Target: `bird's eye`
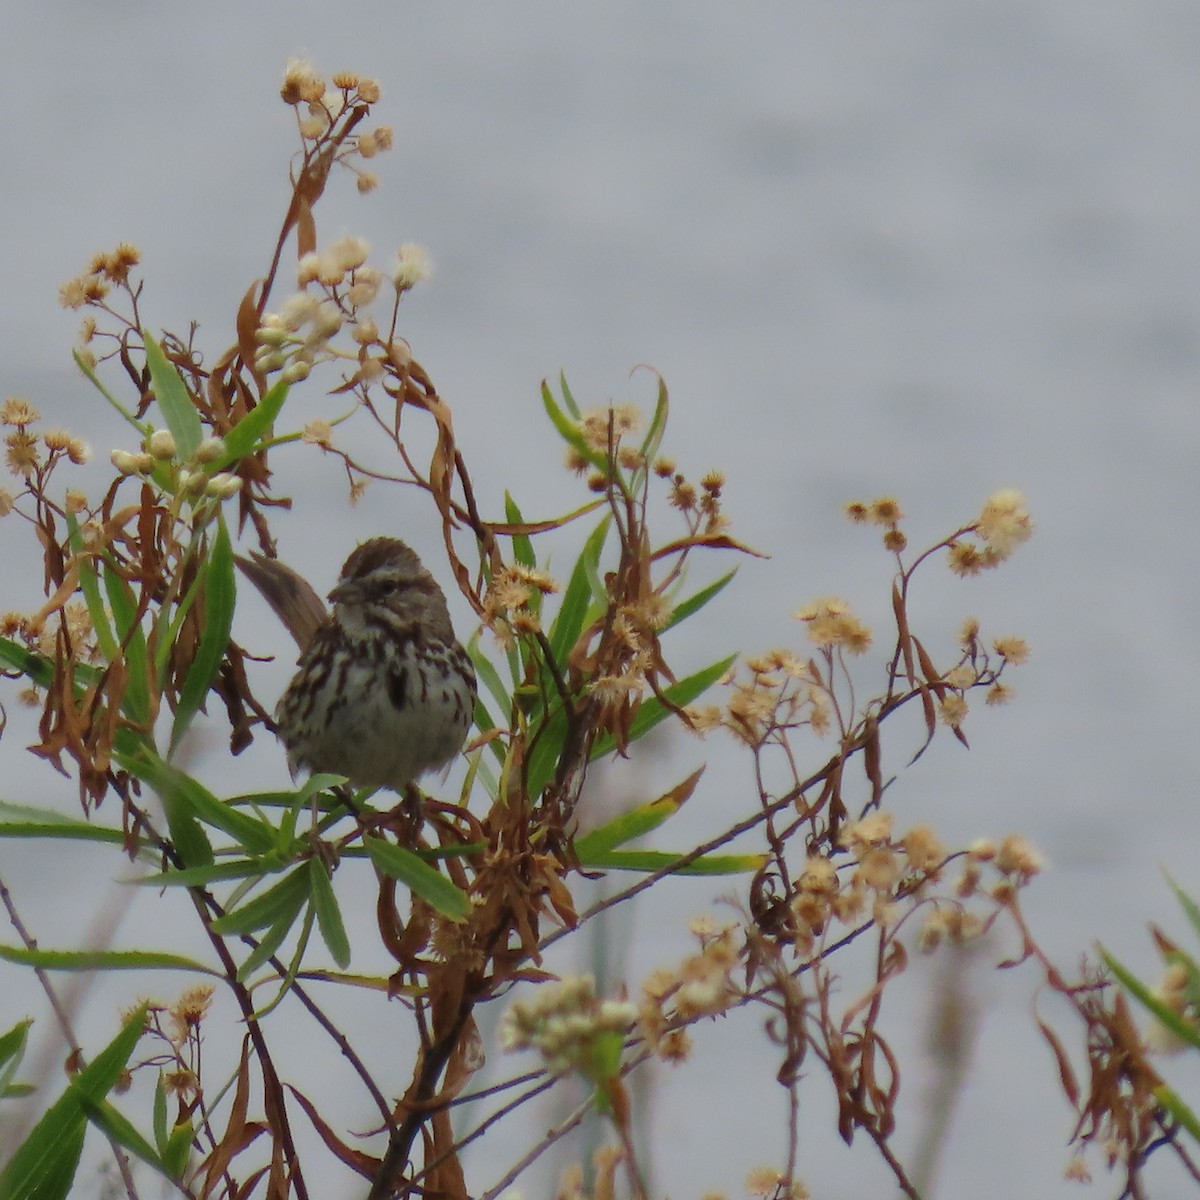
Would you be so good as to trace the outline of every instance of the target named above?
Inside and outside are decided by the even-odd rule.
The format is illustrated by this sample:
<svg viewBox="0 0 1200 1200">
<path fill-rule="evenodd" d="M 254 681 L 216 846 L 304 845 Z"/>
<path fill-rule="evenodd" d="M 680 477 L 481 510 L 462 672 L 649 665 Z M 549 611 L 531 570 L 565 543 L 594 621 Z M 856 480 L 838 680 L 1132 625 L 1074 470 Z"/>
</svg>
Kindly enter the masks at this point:
<svg viewBox="0 0 1200 1200">
<path fill-rule="evenodd" d="M 378 582 L 376 586 L 378 593 L 382 596 L 386 596 L 394 594 L 398 589 L 398 581 L 391 579 L 385 579 Z"/>
</svg>

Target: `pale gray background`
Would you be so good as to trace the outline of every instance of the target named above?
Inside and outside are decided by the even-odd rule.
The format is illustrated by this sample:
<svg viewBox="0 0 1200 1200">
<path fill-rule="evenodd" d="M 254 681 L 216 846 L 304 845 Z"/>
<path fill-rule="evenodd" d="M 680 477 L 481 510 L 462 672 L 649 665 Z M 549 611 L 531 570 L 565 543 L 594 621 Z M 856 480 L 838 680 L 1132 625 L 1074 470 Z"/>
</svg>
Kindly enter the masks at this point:
<svg viewBox="0 0 1200 1200">
<path fill-rule="evenodd" d="M 934 820 L 950 840 L 1022 829 L 1045 849 L 1055 869 L 1028 894 L 1031 917 L 1064 966 L 1099 937 L 1145 971 L 1154 970 L 1142 925 L 1154 917 L 1183 936 L 1158 868 L 1194 890 L 1194 670 L 1200 650 L 1194 522 L 1200 254 L 1197 56 L 1200 10 L 1184 0 L 1125 5 L 1101 0 L 865 0 L 859 3 L 381 3 L 39 4 L 10 0 L 0 54 L 10 111 L 3 129 L 3 394 L 23 393 L 107 454 L 121 434 L 69 363 L 76 318 L 54 307 L 55 289 L 97 249 L 134 239 L 144 250 L 148 318 L 161 327 L 199 317 L 210 354 L 226 344 L 235 300 L 264 265 L 284 202 L 292 116 L 275 95 L 285 57 L 306 50 L 325 72 L 346 67 L 379 76 L 398 149 L 378 162 L 384 185 L 366 200 L 339 182 L 320 216 L 324 236 L 363 232 L 385 258 L 401 240 L 428 244 L 438 275 L 410 301 L 404 331 L 455 410 L 461 444 L 491 512 L 514 479 L 527 513 L 563 510 L 575 496 L 539 410 L 538 382 L 564 368 L 585 404 L 650 399 L 650 381 L 629 368 L 653 363 L 673 392 L 672 450 L 691 473 L 722 467 L 737 532 L 774 558 L 750 564 L 681 661 L 690 667 L 727 650 L 800 642 L 789 612 L 814 594 L 845 593 L 874 621 L 886 621 L 887 564 L 871 535 L 845 525 L 841 502 L 891 491 L 902 499 L 915 543 L 970 519 L 989 490 L 1014 484 L 1028 493 L 1040 533 L 1002 573 L 966 583 L 932 572 L 916 611 L 937 646 L 973 611 L 993 633 L 1021 632 L 1036 649 L 1012 708 L 972 719 L 970 755 L 946 740 L 894 790 L 900 821 Z M 937 1194 L 1077 1196 L 1059 1177 L 1071 1116 L 1054 1091 L 1054 1066 L 1028 1022 L 1033 974 L 983 975 L 984 1025 Z M 704 1054 L 656 1084 L 650 1125 L 660 1194 L 738 1193 L 746 1169 L 782 1158 L 783 1105 L 756 1021 L 696 1031 Z M 339 476 L 313 456 L 280 467 L 303 506 L 279 527 L 285 554 L 325 589 L 354 539 L 395 526 L 436 560 L 430 513 L 411 496 L 377 493 L 353 513 L 342 505 Z M 103 894 L 100 881 L 80 883 L 83 855 L 63 853 L 50 871 L 34 846 L 0 844 L 0 868 L 46 945 L 71 943 Z M 801 1169 L 818 1197 L 890 1194 L 870 1148 L 841 1149 L 821 1081 L 806 1087 Z M 694 805 L 700 828 L 748 802 L 745 764 L 725 744 L 671 740 L 654 780 L 671 783 L 706 754 L 712 765 Z M 630 924 L 629 980 L 685 950 L 684 919 L 709 904 L 702 888 L 679 884 L 654 925 Z M 920 969 L 888 1028 L 913 1064 L 898 1151 L 911 1147 L 922 1102 L 922 1013 L 935 972 Z M 69 804 L 71 791 L 21 753 L 29 725 L 17 714 L 0 750 L 7 799 Z M 6 524 L 0 607 L 36 608 L 38 585 Z M 258 677 L 271 698 L 286 679 L 286 641 L 248 605 L 242 630 L 284 657 Z M 96 1044 L 131 991 L 125 980 L 96 993 L 81 1023 Z M 223 790 L 278 783 L 283 763 L 265 746 Z M 0 1026 L 39 1002 L 8 969 Z M 514 1151 L 497 1143 L 496 1159 L 472 1164 L 483 1184 Z M 1173 1173 L 1158 1174 L 1156 1197 L 1191 1194 Z M 899 770 L 911 747 L 900 737 L 889 760 Z M 631 798 L 651 785 L 635 778 L 619 784 Z"/>
</svg>

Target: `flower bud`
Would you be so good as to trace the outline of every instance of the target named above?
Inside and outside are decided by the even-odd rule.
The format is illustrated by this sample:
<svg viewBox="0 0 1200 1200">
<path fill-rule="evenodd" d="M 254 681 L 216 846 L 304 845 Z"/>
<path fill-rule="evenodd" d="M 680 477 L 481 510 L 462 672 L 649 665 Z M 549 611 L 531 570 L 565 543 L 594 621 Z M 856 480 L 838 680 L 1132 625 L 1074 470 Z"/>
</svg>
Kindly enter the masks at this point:
<svg viewBox="0 0 1200 1200">
<path fill-rule="evenodd" d="M 209 481 L 204 472 L 184 469 L 179 472 L 177 480 L 177 491 L 183 495 L 198 495 L 204 491 Z"/>
<path fill-rule="evenodd" d="M 226 452 L 226 447 L 222 437 L 212 436 L 202 441 L 195 451 L 195 461 L 202 464 L 214 463 L 224 457 Z"/>
<path fill-rule="evenodd" d="M 206 488 L 206 494 L 222 500 L 229 499 L 238 493 L 242 486 L 242 480 L 231 473 L 222 472 L 216 474 L 209 479 Z"/>
<path fill-rule="evenodd" d="M 176 444 L 172 433 L 166 429 L 161 429 L 153 431 L 146 442 L 146 450 L 157 460 L 167 460 L 173 458 L 176 452 Z"/>
</svg>

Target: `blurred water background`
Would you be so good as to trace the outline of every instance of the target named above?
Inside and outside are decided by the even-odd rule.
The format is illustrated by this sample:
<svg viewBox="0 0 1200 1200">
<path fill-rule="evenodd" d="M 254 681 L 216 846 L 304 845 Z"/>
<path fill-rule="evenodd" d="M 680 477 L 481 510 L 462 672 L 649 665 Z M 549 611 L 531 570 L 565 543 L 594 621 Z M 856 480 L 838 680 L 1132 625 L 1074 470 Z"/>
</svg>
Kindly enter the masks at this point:
<svg viewBox="0 0 1200 1200">
<path fill-rule="evenodd" d="M 51 4 L 9 0 L 0 57 L 11 111 L 3 126 L 1 392 L 29 396 L 51 420 L 89 438 L 103 464 L 121 433 L 69 359 L 77 316 L 55 307 L 55 287 L 120 239 L 142 247 L 150 323 L 177 329 L 197 317 L 210 357 L 227 344 L 238 297 L 264 268 L 285 203 L 294 120 L 276 91 L 288 55 L 379 77 L 397 150 L 377 161 L 383 184 L 367 198 L 338 181 L 317 213 L 323 239 L 360 232 L 384 260 L 402 240 L 427 244 L 438 273 L 407 302 L 403 332 L 455 411 L 460 444 L 491 513 L 510 484 L 528 515 L 566 510 L 577 495 L 539 408 L 538 383 L 563 369 L 584 405 L 652 400 L 651 363 L 672 391 L 671 451 L 692 476 L 720 467 L 736 533 L 773 557 L 754 561 L 675 652 L 688 669 L 726 652 L 802 642 L 790 612 L 818 594 L 843 593 L 879 628 L 887 628 L 889 564 L 872 537 L 843 520 L 844 500 L 897 494 L 916 545 L 971 519 L 990 490 L 1015 485 L 1028 494 L 1040 532 L 1000 573 L 965 582 L 934 570 L 916 601 L 917 624 L 944 648 L 968 612 L 1034 645 L 1013 706 L 972 717 L 970 753 L 944 738 L 888 797 L 901 825 L 932 820 L 950 842 L 1023 830 L 1054 864 L 1027 896 L 1031 921 L 1065 967 L 1099 938 L 1145 973 L 1156 969 L 1143 926 L 1152 918 L 1185 937 L 1159 868 L 1196 891 L 1194 711 L 1200 643 L 1196 476 L 1200 295 L 1199 8 L 1182 0 L 971 0 L 755 2 L 467 3 Z M 972 973 L 981 1016 L 970 1074 L 948 1135 L 937 1196 L 1077 1195 L 1061 1178 L 1072 1117 L 1054 1089 L 1055 1067 L 1031 1025 L 1032 973 Z M 757 1016 L 698 1031 L 696 1062 L 657 1074 L 643 1102 L 657 1191 L 679 1198 L 739 1189 L 749 1167 L 782 1161 L 785 1105 Z M 437 527 L 415 495 L 375 489 L 351 511 L 339 472 L 313 452 L 279 461 L 281 487 L 302 501 L 277 527 L 284 556 L 325 590 L 355 539 L 399 531 L 437 568 Z M 77 945 L 114 892 L 73 849 L 46 859 L 12 843 L 0 845 L 0 871 L 44 945 Z M 747 761 L 719 738 L 703 745 L 682 735 L 661 739 L 652 763 L 599 780 L 597 803 L 637 799 L 710 762 L 689 820 L 705 830 L 751 799 Z M 841 1147 L 823 1081 L 804 1087 L 800 1169 L 816 1197 L 890 1195 L 889 1179 L 868 1146 Z M 920 963 L 903 982 L 887 1029 L 910 1064 L 896 1145 L 902 1159 L 917 1144 L 935 1075 L 927 1015 L 941 980 L 938 963 Z M 687 951 L 686 917 L 712 908 L 712 889 L 674 882 L 655 911 L 622 915 L 607 953 L 630 984 Z M 6 800 L 71 806 L 72 787 L 24 755 L 30 723 L 5 696 L 12 722 L 0 748 Z M 6 525 L 0 609 L 38 608 L 40 575 Z M 281 656 L 256 677 L 271 701 L 290 669 L 287 639 L 251 601 L 238 635 Z M 124 979 L 92 992 L 79 1023 L 92 1045 L 112 1035 L 113 1007 L 134 996 Z M 283 758 L 266 744 L 246 755 L 226 792 L 280 783 Z M 43 1006 L 21 973 L 0 969 L 0 1027 Z M 342 1077 L 334 1055 L 314 1046 L 293 1077 L 332 1096 Z M 485 1184 L 519 1151 L 502 1133 L 468 1167 Z M 163 916 L 140 928 L 135 908 L 116 944 L 162 936 Z M 1156 1198 L 1194 1194 L 1171 1170 L 1152 1176 Z M 357 1031 L 381 1062 L 393 1048 L 389 1029 Z M 371 946 L 372 908 L 365 883 L 357 945 Z M 358 1195 L 357 1185 L 331 1174 L 325 1194 Z M 889 753 L 898 770 L 914 747 L 901 736 Z M 547 1175 L 521 1183 L 524 1196 L 545 1195 Z M 1001 937 L 981 957 L 997 959 L 1015 947 Z M 355 1096 L 345 1123 L 371 1120 Z"/>
</svg>

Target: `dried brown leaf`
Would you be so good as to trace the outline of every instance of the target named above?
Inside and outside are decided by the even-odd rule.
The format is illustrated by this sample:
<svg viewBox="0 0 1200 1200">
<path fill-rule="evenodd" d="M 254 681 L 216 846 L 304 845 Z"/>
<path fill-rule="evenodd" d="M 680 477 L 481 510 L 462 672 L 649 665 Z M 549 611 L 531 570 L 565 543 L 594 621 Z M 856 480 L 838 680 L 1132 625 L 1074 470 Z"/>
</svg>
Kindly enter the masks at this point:
<svg viewBox="0 0 1200 1200">
<path fill-rule="evenodd" d="M 881 771 L 881 747 L 877 718 L 873 714 L 867 716 L 864 722 L 862 740 L 864 755 L 864 769 L 871 786 L 871 804 L 878 808 L 882 802 L 883 792 L 883 783 Z"/>
<path fill-rule="evenodd" d="M 268 1128 L 262 1122 L 247 1122 L 250 1088 L 249 1065 L 251 1042 L 248 1036 L 244 1038 L 237 1073 L 237 1082 L 225 1130 L 204 1163 L 204 1177 L 201 1186 L 201 1196 L 213 1195 L 234 1158 Z"/>
<path fill-rule="evenodd" d="M 303 1109 L 325 1145 L 338 1160 L 367 1180 L 374 1179 L 380 1167 L 380 1159 L 355 1149 L 342 1140 L 320 1115 L 311 1101 L 294 1087 L 287 1084 L 289 1090 Z"/>
<path fill-rule="evenodd" d="M 893 609 L 897 625 L 898 645 L 904 661 L 906 675 L 910 686 L 917 686 L 917 681 L 909 625 L 904 597 L 898 585 L 893 583 L 892 595 Z"/>
<path fill-rule="evenodd" d="M 1063 1090 L 1072 1106 L 1078 1106 L 1080 1098 L 1080 1089 L 1077 1077 L 1072 1067 L 1065 1049 L 1057 1036 L 1047 1023 L 1037 1017 L 1037 1026 L 1050 1048 L 1057 1064 Z"/>
</svg>

